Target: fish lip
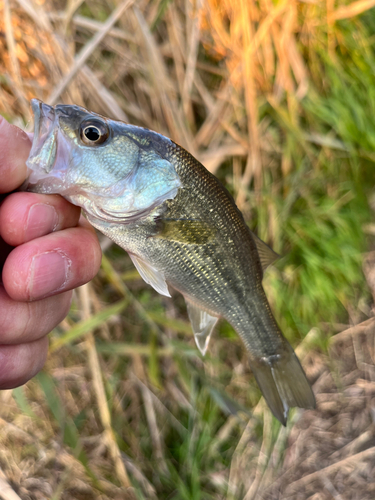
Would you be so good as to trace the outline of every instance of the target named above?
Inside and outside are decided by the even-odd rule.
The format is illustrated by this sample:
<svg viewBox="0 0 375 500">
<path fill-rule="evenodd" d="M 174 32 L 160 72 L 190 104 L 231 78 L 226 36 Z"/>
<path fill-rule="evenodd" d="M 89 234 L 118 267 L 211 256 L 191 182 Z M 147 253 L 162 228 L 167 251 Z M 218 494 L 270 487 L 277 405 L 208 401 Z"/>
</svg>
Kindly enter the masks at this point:
<svg viewBox="0 0 375 500">
<path fill-rule="evenodd" d="M 47 124 L 48 120 L 51 124 L 55 124 L 55 120 L 56 116 L 55 110 L 53 107 L 46 104 L 38 99 L 33 98 L 30 102 L 31 102 L 31 106 L 34 117 L 34 137 L 36 136 L 38 137 L 41 132 L 41 127 Z"/>
<path fill-rule="evenodd" d="M 31 106 L 34 117 L 34 133 L 32 145 L 29 156 L 26 162 L 28 169 L 28 176 L 20 190 L 26 190 L 33 186 L 33 191 L 39 191 L 38 182 L 49 176 L 55 165 L 57 156 L 58 144 L 58 117 L 54 107 L 48 105 L 37 99 L 31 99 Z"/>
<path fill-rule="evenodd" d="M 38 99 L 34 98 L 30 100 L 32 111 L 34 115 L 34 118 L 39 121 L 40 117 L 47 118 L 47 117 L 54 118 L 55 116 L 55 111 L 54 107 L 50 106 Z M 39 129 L 39 122 L 38 125 L 36 124 Z"/>
<path fill-rule="evenodd" d="M 29 157 L 26 162 L 26 164 L 30 170 L 35 171 L 48 173 L 52 170 L 56 156 L 56 126 L 57 117 L 54 108 L 36 99 L 31 99 L 31 108 L 34 114 L 34 136 Z"/>
<path fill-rule="evenodd" d="M 37 99 L 31 99 L 31 106 L 34 116 L 34 134 L 32 146 L 27 163 L 28 167 L 35 171 L 35 166 L 36 167 L 45 171 L 45 173 L 49 173 L 53 167 L 56 155 L 56 126 L 57 117 L 54 108 Z"/>
<path fill-rule="evenodd" d="M 34 142 L 34 138 L 39 135 L 40 123 L 40 115 L 41 117 L 40 107 L 41 101 L 37 99 L 31 99 L 30 103 L 31 105 L 32 112 L 34 117 L 34 127 L 33 144 Z"/>
</svg>

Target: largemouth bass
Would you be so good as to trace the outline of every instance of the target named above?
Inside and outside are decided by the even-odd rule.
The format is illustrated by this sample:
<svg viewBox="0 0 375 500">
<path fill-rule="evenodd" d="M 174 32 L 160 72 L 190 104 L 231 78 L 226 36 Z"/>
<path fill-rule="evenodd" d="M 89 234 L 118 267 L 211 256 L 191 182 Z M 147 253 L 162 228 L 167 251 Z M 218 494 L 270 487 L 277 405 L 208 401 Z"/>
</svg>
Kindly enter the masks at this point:
<svg viewBox="0 0 375 500">
<path fill-rule="evenodd" d="M 163 295 L 170 296 L 168 285 L 183 293 L 198 348 L 204 354 L 217 319 L 224 318 L 235 328 L 248 350 L 250 366 L 268 404 L 275 416 L 285 425 L 290 407 L 314 408 L 315 404 L 314 396 L 305 374 L 291 346 L 283 336 L 274 318 L 262 286 L 263 271 L 277 255 L 250 231 L 230 194 L 193 156 L 169 139 L 149 130 L 109 119 L 78 106 L 68 105 L 49 106 L 34 99 L 32 105 L 35 122 L 34 139 L 27 164 L 30 170 L 27 189 L 41 193 L 56 193 L 82 208 L 91 224 L 127 251 L 143 279 Z"/>
</svg>

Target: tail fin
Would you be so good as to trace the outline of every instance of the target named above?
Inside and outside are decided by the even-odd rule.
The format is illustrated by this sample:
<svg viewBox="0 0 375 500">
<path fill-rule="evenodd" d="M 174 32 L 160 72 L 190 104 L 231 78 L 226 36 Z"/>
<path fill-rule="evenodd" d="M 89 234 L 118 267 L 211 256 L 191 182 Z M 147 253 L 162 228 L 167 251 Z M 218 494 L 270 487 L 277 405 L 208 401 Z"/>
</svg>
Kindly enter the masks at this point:
<svg viewBox="0 0 375 500">
<path fill-rule="evenodd" d="M 251 360 L 251 367 L 258 384 L 270 409 L 277 419 L 285 426 L 290 407 L 315 408 L 315 398 L 313 392 L 299 361 L 291 346 L 286 340 L 284 346 L 282 353 L 265 358 Z"/>
</svg>

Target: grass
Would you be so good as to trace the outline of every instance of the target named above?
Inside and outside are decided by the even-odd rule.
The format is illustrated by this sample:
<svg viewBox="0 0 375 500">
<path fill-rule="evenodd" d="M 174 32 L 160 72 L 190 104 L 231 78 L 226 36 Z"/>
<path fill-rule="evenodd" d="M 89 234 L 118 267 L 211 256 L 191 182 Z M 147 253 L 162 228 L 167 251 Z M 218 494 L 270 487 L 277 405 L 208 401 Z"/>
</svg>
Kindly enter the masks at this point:
<svg viewBox="0 0 375 500">
<path fill-rule="evenodd" d="M 329 336 L 368 317 L 371 299 L 361 270 L 363 254 L 373 242 L 363 230 L 373 217 L 369 202 L 375 181 L 375 59 L 374 18 L 370 2 L 301 3 L 291 2 L 205 0 L 201 3 L 174 1 L 132 2 L 113 27 L 107 22 L 116 5 L 94 0 L 73 2 L 50 1 L 10 3 L 5 0 L 0 5 L 7 15 L 0 18 L 0 98 L 0 112 L 16 124 L 29 124 L 28 100 L 34 96 L 49 102 L 77 103 L 104 114 L 162 132 L 189 150 L 220 178 L 234 196 L 250 227 L 283 256 L 265 275 L 265 289 L 282 330 L 294 346 L 302 343 L 306 365 L 326 363 Z M 254 498 L 269 487 L 283 463 L 287 439 L 300 413 L 294 412 L 286 431 L 269 415 L 247 364 L 245 351 L 229 324 L 221 322 L 204 360 L 195 348 L 182 298 L 175 292 L 171 301 L 160 296 L 141 281 L 124 252 L 102 240 L 107 248 L 101 271 L 91 284 L 77 292 L 69 317 L 51 334 L 51 351 L 45 370 L 26 386 L 1 395 L 3 435 L 0 463 L 21 498 L 38 498 L 41 491 L 49 498 L 225 499 Z"/>
</svg>

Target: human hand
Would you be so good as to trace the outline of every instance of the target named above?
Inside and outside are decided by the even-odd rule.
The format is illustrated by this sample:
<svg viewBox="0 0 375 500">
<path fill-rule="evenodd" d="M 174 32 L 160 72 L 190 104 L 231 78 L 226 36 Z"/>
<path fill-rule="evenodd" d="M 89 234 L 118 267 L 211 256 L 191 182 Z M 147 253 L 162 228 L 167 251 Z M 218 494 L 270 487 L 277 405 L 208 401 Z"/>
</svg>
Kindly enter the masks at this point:
<svg viewBox="0 0 375 500">
<path fill-rule="evenodd" d="M 71 301 L 72 289 L 85 283 L 94 277 L 100 267 L 101 251 L 94 231 L 84 218 L 80 216 L 80 208 L 72 205 L 58 195 L 45 195 L 23 192 L 16 192 L 6 196 L 0 206 L 0 270 L 3 263 L 2 276 L 0 283 L 0 390 L 16 387 L 28 381 L 43 367 L 47 355 L 48 343 L 47 335 L 68 313 Z M 11 125 L 0 115 L 0 199 L 20 186 L 27 177 L 27 169 L 25 163 L 31 148 L 31 142 L 27 134 L 20 129 Z"/>
</svg>

